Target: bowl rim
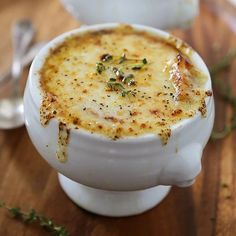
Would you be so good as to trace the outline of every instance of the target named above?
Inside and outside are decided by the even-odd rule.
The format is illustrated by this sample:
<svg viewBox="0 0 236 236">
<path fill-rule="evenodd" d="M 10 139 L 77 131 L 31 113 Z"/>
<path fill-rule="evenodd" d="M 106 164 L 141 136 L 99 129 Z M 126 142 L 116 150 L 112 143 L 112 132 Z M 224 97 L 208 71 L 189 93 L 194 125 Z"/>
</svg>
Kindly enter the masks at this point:
<svg viewBox="0 0 236 236">
<path fill-rule="evenodd" d="M 32 101 L 38 108 L 41 104 L 42 98 L 42 92 L 39 81 L 40 79 L 39 72 L 43 64 L 51 49 L 55 48 L 67 38 L 73 36 L 83 34 L 83 33 L 97 31 L 105 29 L 112 29 L 118 27 L 122 25 L 126 25 L 131 26 L 135 30 L 139 31 L 143 31 L 154 35 L 159 37 L 165 40 L 169 39 L 170 36 L 182 42 L 185 42 L 177 37 L 165 31 L 148 26 L 137 24 L 110 23 L 109 23 L 104 23 L 87 26 L 88 25 L 83 25 L 80 27 L 64 33 L 59 35 L 47 43 L 39 52 L 34 59 L 31 65 L 27 82 L 30 93 L 32 97 Z M 190 46 L 186 44 L 191 50 L 191 54 L 189 56 L 193 61 L 195 65 L 207 75 L 207 80 L 205 84 L 205 89 L 212 91 L 212 87 L 210 74 L 206 65 L 200 55 Z M 147 142 L 157 140 L 161 141 L 161 138 L 157 135 L 152 133 L 148 133 L 137 136 L 132 136 L 122 137 L 116 140 L 115 141 L 116 143 L 137 142 Z M 101 134 L 97 133 L 93 133 L 83 128 L 76 129 L 72 127 L 69 131 L 87 138 L 94 140 L 113 142 L 114 140 Z M 200 119 L 207 119 L 201 117 L 201 114 L 198 110 L 195 115 L 192 117 L 181 120 L 171 126 L 171 136 L 175 133 L 180 131 L 184 126 L 188 126 L 190 123 L 195 122 Z M 213 96 L 207 97 L 205 99 L 207 109 L 207 113 L 210 112 L 209 106 Z M 58 118 L 54 118 L 49 121 L 52 122 L 59 122 Z"/>
</svg>

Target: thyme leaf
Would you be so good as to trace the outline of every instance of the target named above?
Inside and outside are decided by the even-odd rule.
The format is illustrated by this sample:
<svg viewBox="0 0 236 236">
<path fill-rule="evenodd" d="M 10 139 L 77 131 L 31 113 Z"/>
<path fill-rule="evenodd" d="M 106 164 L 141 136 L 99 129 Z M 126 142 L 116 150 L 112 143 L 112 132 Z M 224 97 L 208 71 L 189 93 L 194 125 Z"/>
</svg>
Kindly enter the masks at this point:
<svg viewBox="0 0 236 236">
<path fill-rule="evenodd" d="M 122 70 L 117 68 L 118 67 L 114 67 L 113 70 L 113 71 L 115 74 L 118 80 L 120 80 L 122 83 L 127 84 L 130 86 L 131 85 L 137 84 L 136 83 L 134 79 L 134 75 L 132 74 L 125 75 L 123 71 Z"/>
<path fill-rule="evenodd" d="M 101 56 L 101 60 L 104 62 L 105 62 L 109 61 L 113 59 L 113 56 L 109 54 L 104 54 Z"/>
<path fill-rule="evenodd" d="M 134 92 L 130 90 L 124 90 L 124 92 L 123 90 L 121 94 L 122 96 L 123 97 L 124 97 L 130 94 L 134 96 L 135 96 L 135 92 Z"/>
<path fill-rule="evenodd" d="M 100 74 L 104 71 L 105 71 L 106 68 L 105 67 L 103 64 L 104 63 L 98 62 L 100 63 L 96 63 L 96 71 Z"/>
<path fill-rule="evenodd" d="M 115 82 L 117 80 L 115 78 L 111 78 L 110 77 L 109 82 Z"/>
<path fill-rule="evenodd" d="M 143 66 L 143 64 L 139 64 L 132 66 L 132 70 L 140 70 Z"/>
<path fill-rule="evenodd" d="M 123 85 L 120 83 L 110 81 L 108 82 L 107 83 L 108 88 L 109 88 L 114 91 L 123 91 L 125 89 Z"/>
<path fill-rule="evenodd" d="M 22 216 L 21 209 L 17 207 L 13 207 L 8 209 L 11 214 L 13 218 L 18 218 Z"/>
<path fill-rule="evenodd" d="M 148 63 L 146 58 L 145 57 L 142 61 L 144 65 Z"/>
<path fill-rule="evenodd" d="M 124 72 L 120 69 L 116 68 L 118 67 L 113 67 L 113 71 L 118 78 L 120 78 L 120 80 L 122 80 L 124 76 Z"/>
<path fill-rule="evenodd" d="M 132 85 L 136 84 L 135 80 L 134 79 L 134 75 L 132 74 L 128 74 L 128 75 L 124 77 L 122 81 L 124 84 L 128 84 L 129 86 Z"/>
<path fill-rule="evenodd" d="M 127 60 L 126 55 L 127 54 L 123 54 L 120 58 L 119 60 L 119 64 L 121 64 L 125 61 Z"/>
<path fill-rule="evenodd" d="M 114 82 L 110 80 L 114 78 L 111 78 L 107 83 L 107 87 L 113 91 L 120 91 L 122 96 L 122 97 L 126 97 L 125 96 L 130 94 L 134 96 L 135 96 L 135 92 L 134 92 L 130 90 L 125 90 L 125 87 L 120 83 Z"/>
<path fill-rule="evenodd" d="M 37 218 L 37 214 L 35 210 L 33 209 L 32 208 L 29 212 L 24 215 L 24 221 L 27 223 L 31 223 L 36 222 L 38 217 Z"/>
<path fill-rule="evenodd" d="M 148 62 L 146 58 L 142 59 L 142 60 L 140 64 L 137 64 L 132 66 L 132 70 L 139 70 L 143 68 Z"/>
<path fill-rule="evenodd" d="M 69 236 L 69 232 L 67 230 L 64 226 L 55 225 L 55 223 L 50 219 L 42 215 L 37 213 L 34 209 L 29 210 L 28 212 L 24 212 L 18 207 L 11 207 L 4 204 L 6 203 L 0 202 L 0 208 L 4 208 L 9 212 L 12 217 L 21 221 L 24 223 L 28 224 L 32 223 L 36 223 L 40 226 L 42 227 L 53 235 L 56 236 Z"/>
</svg>

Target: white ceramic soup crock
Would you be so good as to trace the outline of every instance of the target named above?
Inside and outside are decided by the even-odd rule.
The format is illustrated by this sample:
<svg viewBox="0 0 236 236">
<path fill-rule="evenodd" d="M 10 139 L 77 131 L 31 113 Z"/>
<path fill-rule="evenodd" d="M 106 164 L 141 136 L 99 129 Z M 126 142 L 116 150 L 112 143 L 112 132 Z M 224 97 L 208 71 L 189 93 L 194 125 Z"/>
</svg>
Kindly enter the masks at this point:
<svg viewBox="0 0 236 236">
<path fill-rule="evenodd" d="M 147 25 L 163 29 L 178 27 L 188 27 L 199 12 L 199 0 L 138 0 L 67 0 L 61 0 L 62 3 L 69 12 L 75 17 L 82 22 L 86 24 L 94 24 L 112 22 L 123 22 L 131 24 L 135 23 Z"/>
<path fill-rule="evenodd" d="M 64 40 L 67 36 L 85 33 L 83 32 L 117 27 L 118 24 L 103 24 L 99 25 L 89 26 L 68 32 L 59 36 L 47 44 L 39 53 L 34 60 L 31 66 L 24 97 L 25 123 L 29 134 L 34 145 L 44 159 L 54 168 L 58 171 L 60 184 L 69 197 L 77 204 L 83 208 L 95 213 L 108 216 L 127 216 L 141 213 L 153 207 L 161 201 L 168 193 L 171 185 L 176 185 L 181 187 L 190 186 L 201 169 L 201 158 L 203 149 L 209 138 L 212 129 L 214 117 L 214 106 L 213 97 L 206 98 L 207 114 L 204 119 L 198 112 L 194 117 L 180 122 L 172 127 L 172 134 L 167 144 L 163 146 L 159 137 L 151 134 L 138 137 L 123 138 L 115 141 L 109 139 L 98 134 L 92 134 L 85 130 L 78 130 L 72 129 L 68 147 L 68 159 L 67 163 L 61 163 L 57 160 L 56 153 L 58 146 L 58 120 L 53 118 L 45 128 L 40 123 L 40 107 L 42 99 L 38 73 L 51 49 Z M 198 68 L 208 75 L 208 79 L 205 86 L 206 90 L 211 90 L 211 82 L 208 70 L 203 61 L 197 53 L 192 52 L 192 59 Z M 146 31 L 163 38 L 168 38 L 170 34 L 150 27 L 139 25 L 132 25 L 136 30 Z"/>
</svg>

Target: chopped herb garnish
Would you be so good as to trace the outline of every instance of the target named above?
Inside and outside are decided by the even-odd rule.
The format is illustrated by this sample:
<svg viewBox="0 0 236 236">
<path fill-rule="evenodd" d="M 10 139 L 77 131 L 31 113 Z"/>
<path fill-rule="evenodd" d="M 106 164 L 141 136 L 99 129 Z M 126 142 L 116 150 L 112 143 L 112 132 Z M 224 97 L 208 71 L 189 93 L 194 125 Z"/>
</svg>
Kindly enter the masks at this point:
<svg viewBox="0 0 236 236">
<path fill-rule="evenodd" d="M 145 58 L 142 60 L 143 64 L 147 64 L 147 59 Z"/>
<path fill-rule="evenodd" d="M 123 85 L 121 83 L 113 82 L 107 82 L 107 85 L 111 90 L 116 91 L 123 91 L 125 89 Z"/>
<path fill-rule="evenodd" d="M 115 74 L 117 75 L 118 68 L 117 67 L 113 67 L 113 69 L 112 69 Z"/>
<path fill-rule="evenodd" d="M 119 64 L 122 64 L 125 60 L 126 62 L 127 57 L 126 59 L 126 54 L 124 54 L 120 57 L 119 62 Z"/>
<path fill-rule="evenodd" d="M 133 79 L 131 79 L 128 83 L 129 86 L 137 84 L 135 83 L 137 82 Z"/>
<path fill-rule="evenodd" d="M 142 63 L 132 66 L 132 70 L 138 70 L 142 69 L 142 67 L 148 63 L 147 59 L 145 57 L 142 61 Z"/>
<path fill-rule="evenodd" d="M 112 68 L 112 72 L 116 75 L 113 77 L 111 77 L 107 83 L 107 87 L 112 90 L 115 91 L 120 91 L 122 96 L 124 97 L 129 94 L 131 94 L 135 97 L 136 92 L 130 90 L 126 90 L 124 86 L 125 85 L 131 86 L 136 84 L 135 77 L 133 74 L 129 74 L 125 75 L 124 71 L 122 69 L 130 70 L 128 69 L 137 70 L 141 70 L 144 65 L 148 64 L 147 58 L 143 58 L 142 60 L 139 59 L 127 58 L 125 52 L 120 58 L 118 57 L 114 57 L 110 54 L 104 54 L 100 57 L 101 61 L 103 61 L 96 64 L 96 68 L 98 73 L 101 74 L 106 69 L 105 65 L 102 62 L 107 62 L 113 60 L 111 65 L 109 64 L 108 68 Z M 121 68 L 116 67 L 115 65 L 124 63 L 126 60 L 128 63 L 124 65 L 126 67 L 123 67 L 123 65 L 120 66 Z M 133 63 L 138 63 L 136 64 L 131 64 Z"/>
<path fill-rule="evenodd" d="M 109 61 L 113 59 L 113 56 L 109 54 L 104 54 L 101 56 L 101 60 L 104 62 L 105 62 Z"/>
<path fill-rule="evenodd" d="M 125 76 L 123 80 L 121 81 L 125 84 L 128 84 L 130 87 L 130 85 L 134 85 L 136 83 L 134 79 L 134 75 L 132 74 L 128 74 L 130 75 Z"/>
<path fill-rule="evenodd" d="M 136 65 L 132 67 L 132 70 L 139 70 L 144 66 L 140 64 L 141 65 Z"/>
<path fill-rule="evenodd" d="M 106 69 L 104 65 L 103 64 L 99 62 L 100 63 L 96 63 L 96 69 L 99 74 L 100 74 Z"/>
<path fill-rule="evenodd" d="M 122 91 L 121 95 L 122 93 L 122 97 L 126 97 L 125 96 L 130 94 L 134 96 L 135 96 L 135 92 L 134 92 L 130 90 L 126 90 Z"/>
<path fill-rule="evenodd" d="M 123 97 L 124 97 L 129 94 L 133 94 L 131 95 L 135 96 L 135 92 L 134 92 L 130 90 L 125 90 L 125 88 L 121 83 L 113 82 L 109 82 L 111 81 L 107 82 L 107 84 L 108 88 L 109 88 L 113 91 L 121 91 L 122 98 Z"/>
<path fill-rule="evenodd" d="M 118 79 L 122 80 L 124 76 L 124 72 L 120 69 L 116 68 L 118 67 L 113 67 L 113 71 L 118 78 Z"/>
</svg>

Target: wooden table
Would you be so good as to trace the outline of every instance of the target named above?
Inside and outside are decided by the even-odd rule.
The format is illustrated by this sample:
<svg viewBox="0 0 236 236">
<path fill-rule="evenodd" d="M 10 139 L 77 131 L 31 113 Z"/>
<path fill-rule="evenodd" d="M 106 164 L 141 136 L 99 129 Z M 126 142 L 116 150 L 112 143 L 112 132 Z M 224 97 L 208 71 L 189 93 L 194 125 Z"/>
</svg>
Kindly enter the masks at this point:
<svg viewBox="0 0 236 236">
<path fill-rule="evenodd" d="M 59 224 L 65 225 L 71 235 L 90 236 L 140 236 L 166 236 L 175 235 L 184 236 L 197 235 L 201 236 L 216 235 L 236 235 L 236 156 L 235 133 L 220 141 L 210 141 L 205 149 L 203 159 L 203 170 L 192 187 L 186 188 L 173 188 L 167 198 L 159 205 L 153 209 L 139 216 L 115 219 L 98 216 L 87 212 L 79 208 L 69 200 L 59 185 L 56 172 L 42 159 L 33 146 L 24 127 L 14 130 L 0 131 L 0 200 L 4 201 L 10 205 L 19 206 L 26 210 L 33 208 L 52 218 Z M 63 9 L 58 0 L 39 0 L 35 1 L 27 0 L 0 0 L 0 71 L 5 70 L 10 65 L 11 57 L 10 26 L 19 18 L 31 18 L 37 29 L 36 41 L 48 40 L 63 32 L 79 26 L 77 22 Z M 236 46 L 236 39 L 232 29 L 226 24 L 224 15 L 218 17 L 203 3 L 200 16 L 196 20 L 192 28 L 184 31 L 175 31 L 174 33 L 190 43 L 202 56 L 209 66 L 221 57 L 228 49 Z M 0 213 L 0 236 L 29 235 L 50 235 L 38 226 L 27 226 L 13 219 L 2 209 Z M 229 120 L 231 112 L 229 107 L 219 100 L 216 93 L 216 118 L 215 127 L 220 129 L 225 121 Z M 230 82 L 236 91 L 236 64 L 224 73 L 224 79 Z M 235 22 L 231 22 L 232 27 L 236 28 Z M 28 74 L 25 70 L 25 79 Z"/>
</svg>

